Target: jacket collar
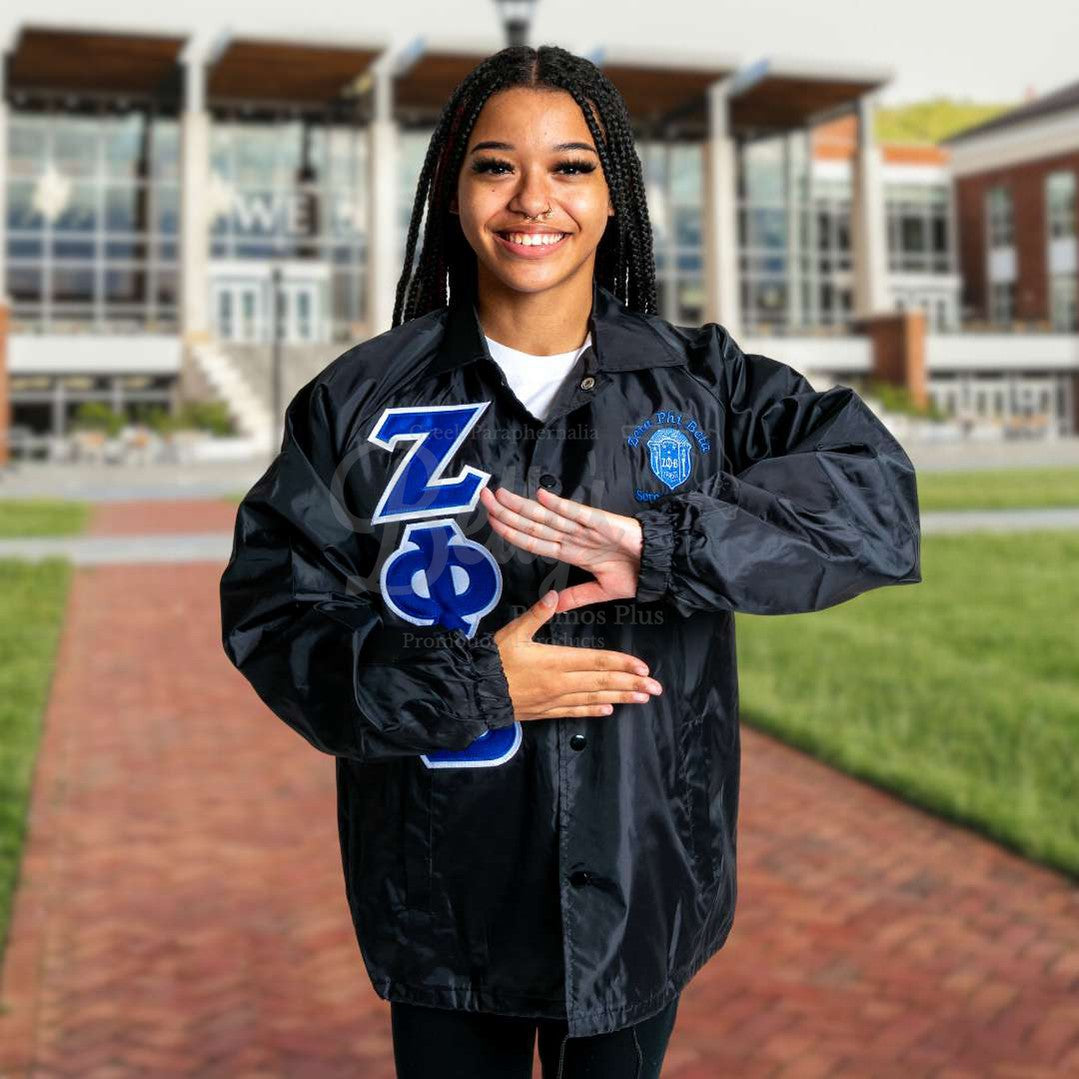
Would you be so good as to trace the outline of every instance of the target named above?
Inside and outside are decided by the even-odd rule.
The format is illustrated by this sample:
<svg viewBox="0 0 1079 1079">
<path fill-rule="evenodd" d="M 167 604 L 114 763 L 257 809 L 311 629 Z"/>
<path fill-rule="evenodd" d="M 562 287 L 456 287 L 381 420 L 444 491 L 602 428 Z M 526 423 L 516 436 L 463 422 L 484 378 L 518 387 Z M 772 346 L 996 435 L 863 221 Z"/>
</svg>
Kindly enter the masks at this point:
<svg viewBox="0 0 1079 1079">
<path fill-rule="evenodd" d="M 687 362 L 654 331 L 643 316 L 629 309 L 610 291 L 593 279 L 593 303 L 589 323 L 592 339 L 593 364 L 590 369 L 601 371 L 621 371 L 681 364 Z M 473 297 L 469 296 L 448 303 L 446 330 L 429 370 L 439 372 L 464 365 L 484 357 L 491 359 Z"/>
</svg>

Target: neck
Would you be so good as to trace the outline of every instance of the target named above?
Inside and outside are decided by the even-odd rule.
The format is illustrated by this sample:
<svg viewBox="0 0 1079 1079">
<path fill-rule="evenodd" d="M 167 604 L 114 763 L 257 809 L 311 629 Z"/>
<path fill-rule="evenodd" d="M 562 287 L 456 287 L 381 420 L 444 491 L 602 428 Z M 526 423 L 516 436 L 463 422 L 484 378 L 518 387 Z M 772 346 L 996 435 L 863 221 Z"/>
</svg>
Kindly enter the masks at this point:
<svg viewBox="0 0 1079 1079">
<path fill-rule="evenodd" d="M 483 331 L 490 338 L 509 347 L 535 355 L 553 355 L 565 353 L 580 348 L 587 335 L 593 295 L 592 265 L 588 264 L 580 268 L 585 272 L 575 274 L 557 286 L 535 293 L 522 292 L 508 287 L 498 279 L 487 273 L 481 263 L 477 283 L 476 308 Z"/>
</svg>

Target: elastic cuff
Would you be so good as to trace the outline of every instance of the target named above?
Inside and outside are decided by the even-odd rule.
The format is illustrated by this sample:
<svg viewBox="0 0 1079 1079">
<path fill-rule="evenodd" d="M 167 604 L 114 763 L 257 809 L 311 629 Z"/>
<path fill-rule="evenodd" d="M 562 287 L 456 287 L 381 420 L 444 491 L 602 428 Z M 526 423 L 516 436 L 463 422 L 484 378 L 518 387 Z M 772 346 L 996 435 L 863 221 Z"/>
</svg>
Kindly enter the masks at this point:
<svg viewBox="0 0 1079 1079">
<path fill-rule="evenodd" d="M 662 509 L 641 510 L 635 516 L 642 528 L 642 548 L 637 589 L 634 599 L 638 602 L 654 602 L 664 597 L 668 592 L 675 539 L 674 521 L 671 513 Z"/>
<path fill-rule="evenodd" d="M 496 644 L 483 637 L 469 643 L 475 672 L 474 683 L 477 714 L 489 728 L 509 726 L 515 722 L 515 713 L 499 650 Z"/>
</svg>

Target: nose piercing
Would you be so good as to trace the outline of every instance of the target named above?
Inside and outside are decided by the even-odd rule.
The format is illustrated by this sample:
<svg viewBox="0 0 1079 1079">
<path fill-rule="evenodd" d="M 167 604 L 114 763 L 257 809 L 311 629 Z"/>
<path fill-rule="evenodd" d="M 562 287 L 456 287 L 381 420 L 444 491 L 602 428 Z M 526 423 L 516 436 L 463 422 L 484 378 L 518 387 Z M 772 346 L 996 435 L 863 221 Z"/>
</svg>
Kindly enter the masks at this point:
<svg viewBox="0 0 1079 1079">
<path fill-rule="evenodd" d="M 553 211 L 553 208 L 549 208 L 545 211 L 538 215 L 524 215 L 530 220 L 536 220 L 540 217 L 548 218 Z"/>
</svg>

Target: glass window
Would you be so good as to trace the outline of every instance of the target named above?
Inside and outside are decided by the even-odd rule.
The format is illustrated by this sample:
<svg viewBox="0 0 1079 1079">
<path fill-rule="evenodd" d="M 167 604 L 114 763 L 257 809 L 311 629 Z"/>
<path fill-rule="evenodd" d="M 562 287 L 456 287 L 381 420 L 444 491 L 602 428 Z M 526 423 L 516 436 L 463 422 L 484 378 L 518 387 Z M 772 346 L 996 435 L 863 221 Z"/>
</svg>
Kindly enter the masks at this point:
<svg viewBox="0 0 1079 1079">
<path fill-rule="evenodd" d="M 1049 174 L 1046 179 L 1047 232 L 1050 239 L 1076 236 L 1076 175 L 1074 171 L 1059 171 Z"/>
<path fill-rule="evenodd" d="M 666 140 L 640 139 L 637 144 L 642 163 L 656 266 L 657 301 L 660 315 L 675 324 L 695 325 L 700 323 L 704 296 L 702 259 L 703 173 L 701 144 Z"/>
<path fill-rule="evenodd" d="M 1010 324 L 1014 316 L 1014 282 L 993 282 L 990 287 L 990 321 L 1000 325 Z"/>
<path fill-rule="evenodd" d="M 1012 200 L 1010 189 L 998 184 L 988 190 L 987 198 L 988 243 L 991 248 L 1011 245 L 1013 240 Z"/>
<path fill-rule="evenodd" d="M 96 117 L 56 116 L 52 133 L 52 158 L 58 168 L 65 176 L 94 175 L 100 171 L 100 161 L 101 121 Z"/>
<path fill-rule="evenodd" d="M 935 183 L 890 183 L 885 188 L 889 268 L 892 273 L 944 274 L 950 272 L 953 262 L 950 246 L 950 202 L 947 184 Z"/>
<path fill-rule="evenodd" d="M 1051 279 L 1050 286 L 1051 320 L 1054 331 L 1062 332 L 1075 332 L 1079 327 L 1079 319 L 1077 319 L 1077 304 L 1079 304 L 1079 280 L 1075 273 L 1054 275 Z"/>
<path fill-rule="evenodd" d="M 740 269 L 742 280 L 742 319 L 750 332 L 794 332 L 805 326 L 842 325 L 849 321 L 848 297 L 852 267 L 851 211 L 852 180 L 849 166 L 836 171 L 832 163 L 813 162 L 811 129 L 757 138 L 740 144 L 738 164 Z"/>
<path fill-rule="evenodd" d="M 74 116 L 30 107 L 11 108 L 9 122 L 7 255 L 14 331 L 58 332 L 94 330 L 105 333 L 178 327 L 175 281 L 178 272 L 177 245 L 159 246 L 154 207 L 159 196 L 167 209 L 178 204 L 175 171 L 167 182 L 170 154 L 175 164 L 177 120 L 145 108 L 119 115 L 102 108 L 96 114 Z M 159 174 L 149 168 L 154 160 L 160 163 Z M 167 231 L 175 241 L 176 225 Z"/>
<path fill-rule="evenodd" d="M 9 119 L 8 152 L 8 173 L 11 178 L 26 176 L 34 177 L 40 174 L 44 169 L 46 155 L 46 130 L 38 117 L 21 115 L 13 112 Z"/>
<path fill-rule="evenodd" d="M 362 286 L 367 230 L 367 130 L 356 125 L 331 123 L 316 119 L 268 118 L 253 120 L 222 113 L 215 118 L 211 133 L 211 243 L 213 259 L 304 260 L 335 267 L 331 289 L 306 294 L 303 301 L 293 300 L 293 330 L 306 339 L 322 331 L 322 309 L 329 302 L 332 340 L 353 340 L 366 313 Z M 257 335 L 255 327 L 261 321 L 246 312 L 243 299 L 232 320 L 236 336 Z"/>
</svg>

